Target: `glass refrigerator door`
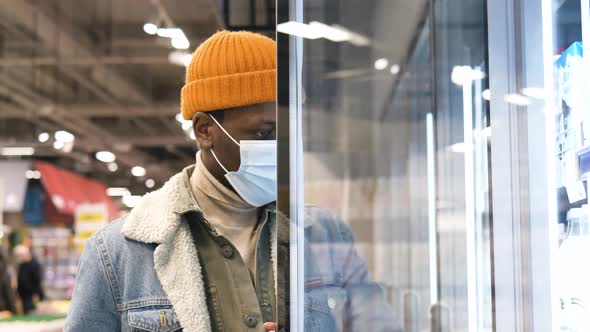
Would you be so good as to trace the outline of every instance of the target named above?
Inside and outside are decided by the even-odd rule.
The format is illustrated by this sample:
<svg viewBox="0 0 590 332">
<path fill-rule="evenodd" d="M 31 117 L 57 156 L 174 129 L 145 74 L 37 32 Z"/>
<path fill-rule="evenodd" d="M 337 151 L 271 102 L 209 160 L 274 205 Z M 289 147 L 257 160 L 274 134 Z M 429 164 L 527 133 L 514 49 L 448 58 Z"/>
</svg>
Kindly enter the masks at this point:
<svg viewBox="0 0 590 332">
<path fill-rule="evenodd" d="M 590 70 L 588 47 L 590 43 L 590 9 L 588 0 L 503 0 L 488 2 L 490 105 L 492 139 L 491 150 L 494 225 L 493 231 L 495 300 L 495 328 L 499 331 L 584 331 L 590 330 L 590 269 L 585 259 L 590 248 L 590 235 L 587 185 L 590 150 L 590 110 L 588 82 Z"/>
<path fill-rule="evenodd" d="M 531 331 L 590 331 L 590 265 L 584 260 L 590 250 L 590 227 L 587 190 L 590 167 L 590 0 L 473 0 L 439 1 L 400 0 L 334 1 L 293 0 L 278 2 L 279 90 L 278 131 L 279 153 L 279 212 L 288 227 L 279 228 L 279 279 L 279 324 L 293 331 Z"/>
<path fill-rule="evenodd" d="M 278 278 L 279 326 L 294 331 L 491 331 L 493 326 L 489 153 L 489 118 L 486 97 L 487 80 L 485 0 L 441 1 L 411 0 L 292 0 L 278 2 L 278 179 L 279 183 Z"/>
</svg>

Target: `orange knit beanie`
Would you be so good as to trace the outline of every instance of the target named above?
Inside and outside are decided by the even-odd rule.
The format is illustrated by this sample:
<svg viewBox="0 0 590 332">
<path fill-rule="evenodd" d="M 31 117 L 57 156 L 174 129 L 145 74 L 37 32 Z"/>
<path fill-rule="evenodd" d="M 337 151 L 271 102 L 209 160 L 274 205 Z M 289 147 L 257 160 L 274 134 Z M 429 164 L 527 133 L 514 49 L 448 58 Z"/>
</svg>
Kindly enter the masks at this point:
<svg viewBox="0 0 590 332">
<path fill-rule="evenodd" d="M 196 112 L 205 112 L 276 101 L 276 43 L 271 39 L 262 35 L 245 31 L 237 32 L 222 31 L 216 33 L 198 47 L 193 55 L 186 72 L 186 82 L 181 92 L 181 110 L 185 120 L 191 120 Z"/>
</svg>

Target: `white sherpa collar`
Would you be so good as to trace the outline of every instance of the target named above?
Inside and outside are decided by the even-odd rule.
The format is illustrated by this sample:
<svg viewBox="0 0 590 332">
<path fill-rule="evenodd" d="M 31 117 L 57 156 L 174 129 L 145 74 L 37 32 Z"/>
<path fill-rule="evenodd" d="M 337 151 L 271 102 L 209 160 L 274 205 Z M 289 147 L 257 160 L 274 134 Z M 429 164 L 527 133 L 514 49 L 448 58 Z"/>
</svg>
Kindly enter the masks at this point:
<svg viewBox="0 0 590 332">
<path fill-rule="evenodd" d="M 122 231 L 123 235 L 127 238 L 146 243 L 156 243 L 158 244 L 170 242 L 178 230 L 181 223 L 181 215 L 190 211 L 201 211 L 192 198 L 189 180 L 191 174 L 194 169 L 194 165 L 184 169 L 181 173 L 175 175 L 160 189 L 147 194 L 144 196 L 126 218 Z"/>
<path fill-rule="evenodd" d="M 195 166 L 191 166 L 174 176 L 160 189 L 144 196 L 127 217 L 122 229 L 122 233 L 126 238 L 142 242 L 159 244 L 154 252 L 154 267 L 159 280 L 173 307 L 180 323 L 185 331 L 210 332 L 210 319 L 206 302 L 206 298 L 200 263 L 188 224 L 182 222 L 181 215 L 190 211 L 201 211 L 191 196 L 189 178 Z"/>
</svg>

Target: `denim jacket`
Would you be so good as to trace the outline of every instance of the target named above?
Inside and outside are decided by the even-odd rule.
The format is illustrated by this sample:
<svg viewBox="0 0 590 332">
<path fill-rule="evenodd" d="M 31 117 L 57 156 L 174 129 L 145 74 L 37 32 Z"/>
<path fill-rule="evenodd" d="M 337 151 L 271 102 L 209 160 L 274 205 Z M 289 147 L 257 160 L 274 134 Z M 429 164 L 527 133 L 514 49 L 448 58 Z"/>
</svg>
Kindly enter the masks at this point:
<svg viewBox="0 0 590 332">
<path fill-rule="evenodd" d="M 169 180 L 161 189 L 146 195 L 128 215 L 94 234 L 87 242 L 81 258 L 70 311 L 66 321 L 65 331 L 211 331 L 210 319 L 206 304 L 205 289 L 198 256 L 187 222 L 183 216 L 190 211 L 200 212 L 190 193 L 189 177 L 194 167 L 189 167 Z M 368 280 L 366 265 L 356 253 L 350 230 L 324 210 L 309 207 L 306 211 L 305 240 L 305 325 L 305 331 L 399 331 L 398 325 L 380 287 Z M 277 243 L 273 240 L 271 256 L 276 264 Z M 244 331 L 255 331 L 244 326 Z M 261 330 L 261 323 L 256 329 Z"/>
</svg>

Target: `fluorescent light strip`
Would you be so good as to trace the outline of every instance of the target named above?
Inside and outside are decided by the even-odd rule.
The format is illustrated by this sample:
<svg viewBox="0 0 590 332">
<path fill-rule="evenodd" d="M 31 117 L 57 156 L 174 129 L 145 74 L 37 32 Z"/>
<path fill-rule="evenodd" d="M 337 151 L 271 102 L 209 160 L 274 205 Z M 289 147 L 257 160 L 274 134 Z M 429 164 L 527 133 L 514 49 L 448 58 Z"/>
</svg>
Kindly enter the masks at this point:
<svg viewBox="0 0 590 332">
<path fill-rule="evenodd" d="M 351 31 L 339 25 L 327 25 L 321 22 L 313 21 L 308 24 L 291 21 L 277 25 L 277 31 L 283 33 L 308 39 L 313 40 L 323 38 L 336 42 L 348 42 L 356 46 L 366 46 L 370 45 L 370 40 L 366 37 L 360 34 Z"/>
<path fill-rule="evenodd" d="M 318 39 L 323 37 L 321 33 L 316 29 L 304 23 L 289 21 L 291 22 L 282 23 L 277 26 L 277 31 L 287 34 L 304 38 L 313 40 Z"/>
<path fill-rule="evenodd" d="M 181 36 L 183 37 L 185 36 L 182 30 L 178 28 L 159 28 L 157 32 L 158 37 L 171 38 L 176 38 Z"/>
<path fill-rule="evenodd" d="M 0 155 L 7 156 L 29 156 L 34 154 L 36 150 L 32 147 L 3 147 L 5 148 L 0 148 Z"/>
<path fill-rule="evenodd" d="M 69 132 L 68 131 L 60 130 L 62 131 L 57 131 L 54 136 L 55 140 L 58 141 L 65 143 L 70 143 L 74 142 L 75 138 L 75 136 Z"/>
<path fill-rule="evenodd" d="M 125 196 L 131 195 L 129 190 L 127 188 L 121 187 L 110 187 L 112 188 L 107 188 L 106 193 L 107 195 L 112 197 Z"/>
<path fill-rule="evenodd" d="M 134 166 L 131 170 L 132 175 L 138 177 L 142 177 L 146 175 L 146 170 L 144 167 L 138 166 Z"/>
<path fill-rule="evenodd" d="M 320 22 L 314 21 L 308 23 L 310 27 L 314 29 L 325 38 L 334 42 L 342 42 L 350 40 L 350 34 L 346 31 L 335 27 L 329 26 Z"/>
</svg>

